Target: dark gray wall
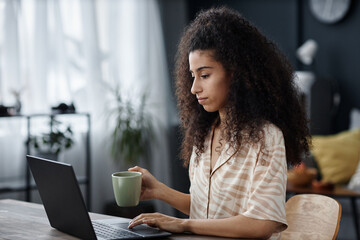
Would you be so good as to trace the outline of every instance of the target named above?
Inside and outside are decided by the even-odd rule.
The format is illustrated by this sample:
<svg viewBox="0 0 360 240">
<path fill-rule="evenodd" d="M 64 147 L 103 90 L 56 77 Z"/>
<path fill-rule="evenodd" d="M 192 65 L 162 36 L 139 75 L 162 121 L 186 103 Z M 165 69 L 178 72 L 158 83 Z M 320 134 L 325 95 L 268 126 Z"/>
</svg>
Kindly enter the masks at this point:
<svg viewBox="0 0 360 240">
<path fill-rule="evenodd" d="M 319 77 L 336 79 L 339 85 L 339 90 L 341 97 L 341 102 L 337 113 L 334 120 L 333 132 L 337 132 L 348 128 L 349 120 L 349 110 L 354 107 L 360 108 L 360 61 L 358 58 L 360 55 L 360 2 L 355 0 L 352 3 L 350 10 L 347 15 L 342 21 L 332 25 L 324 24 L 316 20 L 312 15 L 309 9 L 308 1 L 303 1 L 303 35 L 304 39 L 313 38 L 318 42 L 319 48 L 314 69 Z"/>
<path fill-rule="evenodd" d="M 188 23 L 188 9 L 186 1 L 180 0 L 182 1 L 176 0 L 159 0 L 160 11 L 161 15 L 165 44 L 167 61 L 168 63 L 169 73 L 171 77 L 171 82 L 172 90 L 174 90 L 173 74 L 175 62 L 175 57 L 177 46 L 184 28 Z"/>
<path fill-rule="evenodd" d="M 159 3 L 163 28 L 165 42 L 166 54 L 168 65 L 169 73 L 171 77 L 171 83 L 173 94 L 174 92 L 174 87 L 173 74 L 175 62 L 175 57 L 177 46 L 184 28 L 188 21 L 188 9 L 186 1 L 172 0 L 159 0 Z M 178 123 L 172 123 L 173 124 L 169 129 L 168 135 L 171 160 L 171 187 L 181 192 L 188 193 L 190 185 L 187 168 L 183 167 L 182 161 L 180 160 L 178 156 L 181 144 L 181 135 L 179 125 Z M 188 217 L 175 209 L 173 216 L 182 217 Z"/>
</svg>

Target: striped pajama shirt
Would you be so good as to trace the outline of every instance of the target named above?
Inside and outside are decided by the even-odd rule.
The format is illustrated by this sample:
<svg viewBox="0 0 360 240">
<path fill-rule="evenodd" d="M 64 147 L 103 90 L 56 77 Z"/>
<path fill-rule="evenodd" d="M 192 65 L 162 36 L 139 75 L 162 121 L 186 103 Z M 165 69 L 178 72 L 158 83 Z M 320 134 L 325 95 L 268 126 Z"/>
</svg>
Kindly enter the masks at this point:
<svg viewBox="0 0 360 240">
<path fill-rule="evenodd" d="M 210 173 L 210 162 L 212 131 L 205 141 L 205 150 L 203 154 L 197 158 L 194 150 L 191 157 L 189 168 L 191 204 L 190 209 L 190 218 L 195 219 L 214 219 L 225 218 L 238 215 L 240 214 L 250 218 L 276 221 L 283 224 L 279 231 L 285 230 L 287 226 L 285 210 L 286 178 L 287 167 L 284 140 L 281 130 L 272 124 L 266 124 L 263 129 L 264 131 L 264 141 L 252 145 L 244 144 L 237 151 L 227 143 L 224 147 L 212 171 Z M 270 239 L 280 239 L 280 234 L 275 232 Z"/>
</svg>

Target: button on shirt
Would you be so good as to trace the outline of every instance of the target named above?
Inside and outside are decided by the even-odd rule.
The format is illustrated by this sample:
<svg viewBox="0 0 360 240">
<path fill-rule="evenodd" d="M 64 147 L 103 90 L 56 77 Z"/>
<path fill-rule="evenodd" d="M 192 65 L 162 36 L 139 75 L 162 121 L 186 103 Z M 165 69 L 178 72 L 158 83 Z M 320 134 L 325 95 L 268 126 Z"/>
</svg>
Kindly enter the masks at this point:
<svg viewBox="0 0 360 240">
<path fill-rule="evenodd" d="M 287 226 L 285 210 L 286 178 L 287 167 L 284 140 L 281 130 L 272 124 L 268 124 L 263 127 L 264 135 L 264 141 L 254 144 L 242 144 L 238 151 L 226 144 L 219 157 L 212 171 L 210 173 L 211 156 L 210 158 L 212 133 L 205 139 L 205 151 L 196 159 L 195 148 L 191 156 L 189 168 L 191 204 L 190 209 L 190 218 L 195 219 L 212 219 L 225 218 L 238 215 L 240 214 L 250 218 L 276 221 L 284 224 L 279 231 L 285 230 Z M 271 239 L 277 239 L 281 236 L 274 233 Z"/>
</svg>

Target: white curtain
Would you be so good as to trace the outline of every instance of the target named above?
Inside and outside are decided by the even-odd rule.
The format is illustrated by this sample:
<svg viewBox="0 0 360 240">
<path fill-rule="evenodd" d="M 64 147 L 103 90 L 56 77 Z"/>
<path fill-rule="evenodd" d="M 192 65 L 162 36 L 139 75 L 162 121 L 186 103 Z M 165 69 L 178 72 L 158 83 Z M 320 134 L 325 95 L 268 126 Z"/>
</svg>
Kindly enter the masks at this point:
<svg viewBox="0 0 360 240">
<path fill-rule="evenodd" d="M 14 104 L 15 100 L 12 90 L 21 92 L 22 113 L 49 112 L 50 108 L 62 102 L 69 103 L 73 102 L 78 112 L 89 112 L 92 117 L 91 151 L 92 155 L 92 189 L 93 211 L 102 212 L 104 203 L 113 200 L 110 174 L 118 169 L 109 156 L 110 129 L 107 114 L 110 98 L 104 83 L 114 86 L 120 84 L 124 97 L 137 100 L 144 91 L 148 91 L 148 107 L 154 120 L 157 138 L 149 167 L 155 176 L 167 184 L 171 185 L 169 175 L 169 156 L 166 133 L 169 123 L 169 110 L 174 110 L 174 105 L 171 101 L 169 81 L 158 4 L 157 0 L 49 0 L 0 0 L 0 103 L 9 106 Z M 20 173 L 24 172 L 20 164 L 23 160 L 25 151 L 22 139 L 26 134 L 26 124 L 0 118 L 0 179 L 5 176 L 5 169 L 17 169 Z M 61 156 L 68 161 L 76 158 L 81 151 L 75 148 Z M 172 213 L 167 205 L 156 202 L 157 210 L 166 213 Z M 13 124 L 20 124 L 21 127 L 14 127 Z"/>
</svg>

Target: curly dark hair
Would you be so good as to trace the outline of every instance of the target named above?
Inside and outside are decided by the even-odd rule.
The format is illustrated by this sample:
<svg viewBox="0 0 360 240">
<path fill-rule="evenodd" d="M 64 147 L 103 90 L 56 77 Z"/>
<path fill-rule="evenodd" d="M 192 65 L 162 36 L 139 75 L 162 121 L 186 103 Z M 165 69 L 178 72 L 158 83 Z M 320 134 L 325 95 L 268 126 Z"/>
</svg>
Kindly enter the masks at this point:
<svg viewBox="0 0 360 240">
<path fill-rule="evenodd" d="M 243 143 L 255 143 L 263 140 L 264 134 L 262 130 L 267 122 L 273 123 L 282 131 L 285 141 L 287 163 L 293 165 L 300 163 L 304 152 L 308 154 L 310 141 L 308 123 L 300 97 L 293 80 L 293 70 L 291 65 L 275 44 L 262 35 L 259 30 L 240 15 L 237 11 L 224 7 L 219 7 L 200 12 L 192 23 L 186 28 L 179 44 L 176 59 L 176 92 L 183 133 L 183 141 L 180 155 L 186 167 L 189 162 L 193 147 L 195 146 L 197 156 L 204 152 L 204 141 L 212 126 L 219 117 L 219 112 L 207 112 L 198 103 L 196 98 L 190 91 L 193 81 L 189 68 L 189 53 L 198 50 L 213 50 L 215 60 L 221 63 L 227 72 L 233 73 L 226 107 L 226 115 L 224 138 L 233 146 L 239 146 Z"/>
</svg>

